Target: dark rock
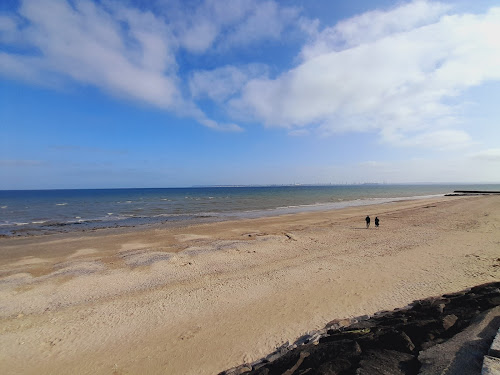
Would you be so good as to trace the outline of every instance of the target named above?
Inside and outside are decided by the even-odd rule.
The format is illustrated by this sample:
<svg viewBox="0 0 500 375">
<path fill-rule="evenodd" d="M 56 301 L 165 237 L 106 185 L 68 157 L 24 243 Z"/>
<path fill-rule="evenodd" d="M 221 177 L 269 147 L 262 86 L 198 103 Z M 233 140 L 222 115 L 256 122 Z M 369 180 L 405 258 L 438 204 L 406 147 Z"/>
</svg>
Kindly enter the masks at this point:
<svg viewBox="0 0 500 375">
<path fill-rule="evenodd" d="M 269 373 L 269 369 L 267 368 L 261 368 L 263 369 L 259 369 L 256 373 L 255 371 L 253 374 L 258 375 L 268 375 Z"/>
<path fill-rule="evenodd" d="M 379 340 L 383 347 L 387 349 L 391 349 L 396 350 L 401 352 L 410 353 L 414 352 L 415 346 L 409 337 L 403 331 L 391 330 L 387 332 L 379 337 Z"/>
<path fill-rule="evenodd" d="M 338 358 L 329 362 L 323 363 L 314 371 L 314 373 L 324 375 L 337 375 L 351 368 L 352 364 L 351 362 L 343 358 Z"/>
<path fill-rule="evenodd" d="M 487 303 L 493 307 L 493 306 L 497 306 L 500 305 L 500 296 L 492 296 L 492 297 L 487 299 Z"/>
<path fill-rule="evenodd" d="M 367 335 L 371 333 L 371 328 L 365 328 L 363 329 L 357 329 L 345 331 L 337 331 L 332 332 L 327 336 L 320 338 L 319 342 L 322 343 L 332 342 L 342 340 L 356 340 L 363 336 Z"/>
<path fill-rule="evenodd" d="M 378 351 L 371 351 L 366 354 L 365 358 L 360 361 L 358 369 L 356 371 L 356 375 L 376 375 L 417 374 L 420 366 L 416 358 L 412 355 L 392 350 L 382 350 Z"/>
<path fill-rule="evenodd" d="M 351 367 L 353 363 L 357 363 L 362 350 L 356 342 L 347 340 L 337 342 L 333 342 L 316 345 L 311 344 L 305 345 L 293 351 L 287 353 L 283 356 L 273 362 L 269 363 L 264 367 L 269 369 L 269 375 L 277 374 L 281 375 L 293 367 L 300 361 L 300 352 L 307 352 L 309 354 L 300 365 L 299 370 L 310 368 L 315 371 L 311 373 L 318 373 L 320 367 L 334 369 L 342 371 Z M 262 368 L 259 371 L 254 374 L 261 374 Z"/>
<path fill-rule="evenodd" d="M 443 329 L 441 323 L 435 320 L 415 320 L 401 327 L 402 331 L 408 336 L 416 347 L 420 348 L 422 344 L 427 341 L 432 337 L 438 337 Z"/>
</svg>

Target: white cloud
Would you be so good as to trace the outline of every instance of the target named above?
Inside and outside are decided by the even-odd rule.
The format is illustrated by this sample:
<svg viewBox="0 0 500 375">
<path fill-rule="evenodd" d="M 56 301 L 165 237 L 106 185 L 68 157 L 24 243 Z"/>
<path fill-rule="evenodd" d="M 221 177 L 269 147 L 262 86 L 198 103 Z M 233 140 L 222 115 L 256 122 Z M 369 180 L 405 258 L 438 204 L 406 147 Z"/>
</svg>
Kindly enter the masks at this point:
<svg viewBox="0 0 500 375">
<path fill-rule="evenodd" d="M 309 130 L 305 129 L 301 128 L 303 129 L 297 129 L 289 131 L 288 134 L 290 136 L 305 136 L 310 134 Z"/>
<path fill-rule="evenodd" d="M 264 39 L 277 38 L 297 13 L 295 9 L 279 6 L 273 1 L 249 0 L 235 0 L 226 4 L 213 0 L 200 1 L 193 5 L 172 1 L 154 4 L 155 12 L 141 10 L 114 0 L 99 2 L 84 0 L 67 1 L 55 0 L 22 0 L 19 10 L 14 14 L 0 16 L 0 43 L 11 44 L 16 48 L 23 46 L 22 52 L 0 52 L 0 73 L 10 78 L 50 86 L 59 86 L 70 80 L 86 85 L 94 86 L 115 96 L 144 103 L 170 111 L 182 116 L 191 117 L 211 128 L 222 130 L 242 130 L 235 124 L 220 124 L 208 118 L 184 92 L 187 84 L 179 74 L 177 57 L 181 49 L 198 54 L 214 49 L 246 45 Z M 232 95 L 249 79 L 260 75 L 256 64 L 237 71 L 233 68 L 222 68 L 213 72 L 186 74 L 192 77 L 191 88 L 195 96 L 207 96 L 214 99 Z M 202 86 L 210 80 L 215 80 L 222 85 L 218 88 Z"/>
<path fill-rule="evenodd" d="M 459 149 L 472 144 L 472 140 L 469 134 L 464 131 L 460 130 L 446 129 L 435 131 L 430 131 L 419 135 L 415 137 L 415 141 L 417 145 L 421 145 L 425 147 L 430 147 L 438 149 L 445 150 Z"/>
<path fill-rule="evenodd" d="M 490 148 L 492 149 L 488 149 L 477 152 L 471 155 L 472 158 L 487 161 L 496 162 L 500 162 L 500 148 Z"/>
<path fill-rule="evenodd" d="M 218 33 L 216 25 L 206 19 L 201 19 L 198 23 L 194 24 L 183 33 L 180 38 L 181 40 L 181 44 L 187 49 L 192 52 L 203 52 L 207 50 L 213 43 Z"/>
<path fill-rule="evenodd" d="M 168 50 L 168 41 L 162 23 L 151 14 L 136 12 L 131 16 L 120 18 L 122 14 L 126 15 L 130 10 L 116 13 L 87 1 L 77 1 L 74 8 L 64 1 L 47 0 L 43 1 L 26 0 L 22 4 L 19 14 L 29 21 L 28 25 L 17 30 L 19 36 L 34 50 L 38 52 L 31 55 L 3 53 L 0 57 L 0 64 L 3 74 L 27 80 L 43 81 L 45 77 L 68 77 L 78 82 L 95 86 L 119 96 L 152 104 L 161 108 L 172 108 L 180 99 L 174 76 L 163 74 L 165 70 L 175 62 Z M 120 21 L 127 22 L 128 32 L 122 30 Z"/>
<path fill-rule="evenodd" d="M 284 6 L 275 1 L 255 0 L 234 0 L 227 2 L 216 0 L 195 1 L 190 3 L 178 0 L 162 2 L 161 10 L 177 38 L 180 46 L 193 53 L 201 54 L 211 49 L 219 51 L 234 48 L 240 49 L 260 41 L 279 38 L 286 27 L 292 25 L 299 13 L 297 8 Z"/>
<path fill-rule="evenodd" d="M 235 27 L 234 31 L 228 34 L 223 43 L 230 46 L 253 43 L 260 40 L 277 39 L 280 37 L 285 27 L 291 23 L 298 15 L 298 11 L 293 8 L 279 7 L 273 0 L 260 3 L 249 12 L 248 17 L 240 24 Z"/>
<path fill-rule="evenodd" d="M 403 4 L 389 11 L 379 11 L 381 10 L 370 11 L 343 21 L 332 27 L 328 27 L 320 32 L 310 29 L 310 34 L 314 35 L 312 42 L 304 47 L 301 53 L 304 60 L 329 52 L 333 50 L 338 51 L 363 44 L 376 41 L 388 35 L 407 31 L 436 22 L 451 6 L 440 3 L 417 0 L 407 4 Z"/>
<path fill-rule="evenodd" d="M 329 40 L 322 32 L 302 53 L 303 60 L 297 67 L 272 79 L 253 79 L 245 86 L 239 99 L 231 101 L 233 108 L 267 125 L 290 128 L 305 127 L 317 123 L 324 132 L 353 131 L 379 131 L 384 140 L 406 146 L 410 144 L 442 147 L 443 143 L 435 139 L 447 139 L 450 147 L 462 146 L 471 139 L 465 132 L 454 128 L 458 122 L 455 114 L 460 105 L 458 98 L 465 90 L 489 80 L 500 80 L 500 38 L 500 8 L 493 8 L 483 15 L 441 15 L 447 8 L 441 5 L 418 1 L 386 12 L 372 12 L 344 21 L 326 33 L 334 35 Z"/>
<path fill-rule="evenodd" d="M 0 43 L 15 46 L 0 53 L 0 73 L 7 77 L 50 86 L 59 86 L 69 81 L 96 87 L 115 96 L 150 105 L 195 119 L 205 126 L 221 130 L 242 130 L 236 125 L 219 123 L 207 117 L 195 101 L 209 99 L 226 109 L 228 115 L 238 119 L 252 119 L 266 125 L 288 128 L 291 135 L 307 134 L 312 130 L 325 134 L 350 131 L 379 133 L 384 141 L 404 146 L 426 146 L 440 149 L 462 147 L 472 142 L 472 138 L 461 129 L 457 113 L 461 108 L 460 95 L 469 88 L 500 77 L 500 8 L 493 8 L 484 14 L 449 15 L 450 7 L 437 2 L 418 0 L 383 11 L 370 11 L 319 31 L 319 22 L 300 17 L 299 10 L 271 0 L 235 0 L 228 2 L 201 0 L 186 3 L 180 0 L 157 1 L 150 4 L 154 12 L 136 8 L 127 3 L 111 0 L 96 2 L 84 0 L 23 0 L 17 14 L 0 15 Z M 311 38 L 297 54 L 297 67 L 270 78 L 268 68 L 257 62 L 232 66 L 223 61 L 224 53 L 239 48 L 255 48 L 258 42 L 271 40 L 287 42 L 284 31 L 293 26 Z M 182 63 L 180 55 L 187 54 L 194 60 L 205 53 L 204 58 L 216 57 L 224 65 L 208 70 Z"/>
<path fill-rule="evenodd" d="M 189 81 L 189 85 L 191 94 L 194 98 L 201 98 L 206 97 L 218 102 L 224 101 L 234 94 L 239 93 L 242 87 L 251 79 L 267 74 L 267 67 L 259 64 L 253 64 L 242 67 L 226 66 L 211 70 L 195 71 L 192 75 Z"/>
<path fill-rule="evenodd" d="M 15 32 L 17 28 L 17 25 L 15 20 L 6 16 L 4 16 L 0 15 L 0 41 L 11 42 L 12 42 L 12 37 Z"/>
</svg>

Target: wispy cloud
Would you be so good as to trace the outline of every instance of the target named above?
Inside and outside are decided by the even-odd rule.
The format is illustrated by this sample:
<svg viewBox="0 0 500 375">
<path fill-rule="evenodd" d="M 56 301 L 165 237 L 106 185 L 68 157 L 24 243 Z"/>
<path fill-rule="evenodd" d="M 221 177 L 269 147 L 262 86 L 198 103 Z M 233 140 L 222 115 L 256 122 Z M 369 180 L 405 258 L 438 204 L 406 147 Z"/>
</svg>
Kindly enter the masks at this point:
<svg viewBox="0 0 500 375">
<path fill-rule="evenodd" d="M 57 76 L 100 88 L 115 95 L 152 104 L 161 108 L 173 108 L 180 100 L 180 95 L 175 83 L 175 61 L 172 50 L 168 43 L 168 31 L 163 23 L 150 13 L 143 13 L 122 8 L 105 8 L 88 1 L 76 1 L 74 7 L 65 1 L 47 0 L 39 1 L 27 0 L 22 2 L 19 13 L 24 22 L 18 24 L 16 30 L 19 39 L 23 39 L 32 52 L 28 54 L 0 53 L 0 65 L 2 73 L 12 77 L 43 82 L 46 76 Z M 123 29 L 121 22 L 127 25 L 127 30 Z"/>
<path fill-rule="evenodd" d="M 201 70 L 193 72 L 189 80 L 189 84 L 191 95 L 195 98 L 208 98 L 217 102 L 222 102 L 241 91 L 242 87 L 250 80 L 258 77 L 267 75 L 267 66 L 260 64 L 251 64 L 243 67 L 226 66 L 210 70 Z"/>
<path fill-rule="evenodd" d="M 277 38 L 295 12 L 279 6 L 274 1 L 243 0 L 231 2 L 227 7 L 220 2 L 208 0 L 200 2 L 193 9 L 180 2 L 176 13 L 175 2 L 155 2 L 158 12 L 141 10 L 117 1 L 96 2 L 81 0 L 74 1 L 56 0 L 23 0 L 16 13 L 0 16 L 0 43 L 11 47 L 0 53 L 0 73 L 12 79 L 19 79 L 32 83 L 54 86 L 64 85 L 68 81 L 96 87 L 117 97 L 147 104 L 184 116 L 192 117 L 204 125 L 221 130 L 242 130 L 239 126 L 232 124 L 221 124 L 207 117 L 191 98 L 182 93 L 187 83 L 179 74 L 177 55 L 183 49 L 191 53 L 201 53 L 212 47 L 242 46 L 266 38 Z"/>
<path fill-rule="evenodd" d="M 255 43 L 261 40 L 280 39 L 285 28 L 293 22 L 298 16 L 298 10 L 290 7 L 280 7 L 275 1 L 265 1 L 252 8 L 245 19 L 237 26 L 233 32 L 227 34 L 222 42 L 223 45 L 231 47 L 232 46 L 245 45 Z"/>
<path fill-rule="evenodd" d="M 283 32 L 294 23 L 299 14 L 299 9 L 271 0 L 233 0 L 229 2 L 223 2 L 216 0 L 209 0 L 189 2 L 181 0 L 162 2 L 161 10 L 171 27 L 178 40 L 180 46 L 193 53 L 199 53 L 210 52 L 209 48 L 215 51 L 246 48 L 244 47 L 272 39 L 276 40 L 283 36 Z"/>
<path fill-rule="evenodd" d="M 438 2 L 418 1 L 408 2 L 388 11 L 374 10 L 376 11 L 370 11 L 340 22 L 332 27 L 327 27 L 320 31 L 318 29 L 318 24 L 308 30 L 312 40 L 302 48 L 301 54 L 302 60 L 308 60 L 314 57 L 333 51 L 339 51 L 365 44 L 375 42 L 380 39 L 395 34 L 414 30 L 416 28 L 428 25 L 437 22 L 441 16 L 447 12 L 452 7 Z"/>
</svg>

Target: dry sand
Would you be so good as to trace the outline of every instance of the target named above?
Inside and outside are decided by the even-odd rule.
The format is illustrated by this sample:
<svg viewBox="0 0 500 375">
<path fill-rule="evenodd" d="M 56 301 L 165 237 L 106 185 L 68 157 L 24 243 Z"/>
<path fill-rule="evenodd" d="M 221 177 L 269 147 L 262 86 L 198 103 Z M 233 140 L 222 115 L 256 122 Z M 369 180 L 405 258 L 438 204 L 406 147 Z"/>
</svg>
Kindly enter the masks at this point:
<svg viewBox="0 0 500 375">
<path fill-rule="evenodd" d="M 308 331 L 321 328 L 332 319 L 357 316 L 404 306 L 416 299 L 456 291 L 483 283 L 500 280 L 500 196 L 445 197 L 319 212 L 173 228 L 112 229 L 46 236 L 0 239 L 0 374 L 55 374 L 211 374 L 264 356 L 286 341 L 292 342 Z M 365 214 L 381 218 L 381 228 L 364 229 Z"/>
</svg>

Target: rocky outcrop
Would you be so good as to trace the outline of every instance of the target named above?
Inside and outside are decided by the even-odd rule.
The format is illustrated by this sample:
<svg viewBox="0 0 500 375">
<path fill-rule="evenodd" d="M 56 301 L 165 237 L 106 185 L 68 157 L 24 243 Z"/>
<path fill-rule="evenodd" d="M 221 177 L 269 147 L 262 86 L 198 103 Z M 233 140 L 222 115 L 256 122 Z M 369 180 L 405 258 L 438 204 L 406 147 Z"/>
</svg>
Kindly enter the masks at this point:
<svg viewBox="0 0 500 375">
<path fill-rule="evenodd" d="M 488 311 L 500 305 L 500 282 L 478 286 L 461 292 L 416 301 L 405 308 L 389 312 L 380 312 L 371 317 L 365 316 L 353 319 L 332 321 L 324 329 L 302 337 L 291 345 L 285 344 L 267 357 L 250 364 L 245 364 L 223 372 L 219 375 L 253 374 L 258 375 L 302 375 L 308 374 L 341 375 L 345 374 L 370 375 L 418 374 L 420 368 L 419 353 L 445 341 L 467 328 L 473 319 L 483 312 Z"/>
</svg>

